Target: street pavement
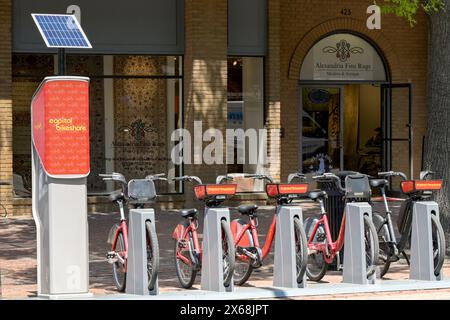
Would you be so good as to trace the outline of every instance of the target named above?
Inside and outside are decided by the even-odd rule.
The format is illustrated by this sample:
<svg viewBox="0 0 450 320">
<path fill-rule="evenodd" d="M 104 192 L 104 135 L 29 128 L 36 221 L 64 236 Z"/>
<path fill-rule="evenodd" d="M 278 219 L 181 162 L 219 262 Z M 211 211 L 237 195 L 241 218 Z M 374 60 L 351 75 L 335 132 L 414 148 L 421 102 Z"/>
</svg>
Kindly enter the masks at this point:
<svg viewBox="0 0 450 320">
<path fill-rule="evenodd" d="M 36 296 L 37 287 L 36 282 L 36 242 L 35 225 L 32 218 L 24 217 L 0 218 L 0 281 L 2 299 L 21 299 Z M 110 249 L 106 241 L 111 226 L 119 221 L 119 215 L 115 213 L 89 213 L 89 236 L 90 250 L 89 254 L 90 290 L 96 295 L 108 295 L 117 293 L 113 284 L 111 266 L 105 261 L 105 253 Z M 182 290 L 178 285 L 173 260 L 174 243 L 171 237 L 172 232 L 177 223 L 182 219 L 177 211 L 156 212 L 156 225 L 160 249 L 160 262 L 159 285 L 161 292 L 175 291 Z M 440 290 L 427 290 L 400 292 L 353 294 L 340 294 L 328 296 L 301 297 L 289 299 L 433 299 L 450 299 L 450 289 L 442 289 Z M 253 272 L 252 276 L 246 286 L 251 287 L 258 287 L 271 286 L 273 269 L 273 252 L 265 259 L 263 267 Z M 261 207 L 259 218 L 260 241 L 263 243 L 273 217 L 274 207 Z M 401 260 L 391 266 L 391 271 L 383 281 L 408 279 L 409 269 L 405 261 Z M 342 272 L 332 271 L 327 274 L 321 283 L 338 283 L 342 281 Z M 305 218 L 317 212 L 317 205 L 309 202 L 302 203 Z M 444 275 L 450 278 L 450 262 L 445 262 Z M 199 274 L 192 290 L 198 290 L 200 286 L 200 274 Z M 231 219 L 239 217 L 239 215 L 234 207 L 231 211 Z M 393 204 L 394 218 L 398 211 L 399 203 Z M 379 208 L 381 204 L 376 202 L 375 208 Z M 199 224 L 201 232 L 202 226 L 202 219 Z"/>
</svg>

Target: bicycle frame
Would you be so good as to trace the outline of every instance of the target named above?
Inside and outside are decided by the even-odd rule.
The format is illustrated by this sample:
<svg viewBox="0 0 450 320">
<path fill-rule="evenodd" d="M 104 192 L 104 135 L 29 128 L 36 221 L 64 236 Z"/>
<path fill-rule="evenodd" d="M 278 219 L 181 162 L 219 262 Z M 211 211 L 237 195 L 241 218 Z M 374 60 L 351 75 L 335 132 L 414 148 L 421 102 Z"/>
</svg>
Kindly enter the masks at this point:
<svg viewBox="0 0 450 320">
<path fill-rule="evenodd" d="M 345 234 L 345 229 L 346 217 L 345 212 L 343 217 L 339 233 L 337 240 L 334 242 L 332 239 L 327 215 L 324 212 L 321 217 L 314 226 L 313 230 L 308 240 L 308 249 L 312 251 L 318 251 L 322 252 L 325 262 L 328 264 L 332 263 L 337 253 L 342 250 L 344 244 Z M 314 243 L 314 239 L 316 235 L 318 230 L 321 225 L 323 225 L 325 230 L 325 234 L 327 239 L 327 243 Z"/>
<path fill-rule="evenodd" d="M 395 234 L 393 226 L 392 217 L 392 212 L 389 207 L 388 202 L 386 195 L 385 188 L 383 187 L 384 188 L 380 188 L 381 194 L 382 192 L 382 197 L 385 209 L 385 218 L 383 223 L 377 231 L 377 235 L 381 229 L 382 228 L 386 225 L 387 225 L 387 229 L 389 234 L 390 239 L 390 243 L 398 249 L 398 243 Z M 400 243 L 402 242 L 401 240 Z"/>
<path fill-rule="evenodd" d="M 255 218 L 250 218 L 250 222 L 243 227 L 238 234 L 235 239 L 235 247 L 242 240 L 247 230 L 251 232 L 252 239 L 255 247 L 260 249 L 260 244 L 259 242 L 257 229 L 255 221 Z M 277 211 L 276 211 L 273 218 L 272 222 L 269 228 L 267 236 L 262 249 L 262 259 L 266 258 L 270 252 L 274 240 L 276 229 L 276 217 Z M 247 259 L 247 256 L 243 255 L 239 255 L 243 260 Z"/>
<path fill-rule="evenodd" d="M 183 230 L 179 230 L 180 224 L 178 225 L 176 231 L 175 229 L 173 237 L 175 237 L 179 240 L 184 239 L 189 239 L 188 235 L 191 231 L 192 235 L 194 249 L 194 252 L 198 255 L 199 263 L 201 263 L 202 249 L 200 243 L 198 239 L 198 233 L 197 229 L 196 220 L 192 219 L 191 219 L 187 228 L 183 228 Z M 181 260 L 186 264 L 190 266 L 192 266 L 192 260 L 187 258 L 181 254 L 179 250 L 177 250 L 176 255 L 177 258 Z"/>
<path fill-rule="evenodd" d="M 115 232 L 114 237 L 114 239 L 112 243 L 112 250 L 115 251 L 117 245 L 118 237 L 119 239 L 119 234 L 122 233 L 123 237 L 124 245 L 124 249 L 125 269 L 127 265 L 128 249 L 128 230 L 126 220 L 121 220 L 119 226 Z"/>
</svg>

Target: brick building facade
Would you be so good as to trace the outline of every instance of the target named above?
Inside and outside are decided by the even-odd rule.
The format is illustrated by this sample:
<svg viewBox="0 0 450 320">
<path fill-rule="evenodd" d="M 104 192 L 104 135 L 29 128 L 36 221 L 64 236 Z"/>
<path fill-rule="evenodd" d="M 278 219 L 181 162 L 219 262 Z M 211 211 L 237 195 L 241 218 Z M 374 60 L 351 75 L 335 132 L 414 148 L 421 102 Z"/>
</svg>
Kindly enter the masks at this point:
<svg viewBox="0 0 450 320">
<path fill-rule="evenodd" d="M 426 131 L 427 28 L 426 15 L 419 15 L 417 27 L 411 28 L 406 21 L 393 16 L 383 16 L 381 30 L 369 30 L 366 25 L 367 14 L 366 9 L 373 1 L 348 0 L 344 1 L 315 0 L 291 1 L 278 0 L 262 1 L 265 14 L 261 19 L 265 24 L 265 30 L 255 30 L 255 38 L 261 31 L 264 35 L 264 52 L 247 55 L 261 59 L 264 77 L 262 90 L 264 97 L 260 110 L 264 117 L 264 126 L 270 130 L 279 129 L 282 133 L 271 141 L 270 151 L 274 162 L 262 169 L 278 180 L 285 180 L 288 174 L 302 168 L 302 141 L 303 133 L 301 97 L 303 90 L 338 88 L 342 103 L 339 108 L 343 110 L 353 99 L 348 95 L 353 91 L 358 92 L 358 101 L 362 101 L 363 95 L 359 84 L 379 88 L 382 84 L 394 83 L 411 83 L 413 87 L 414 143 L 413 148 L 415 173 L 419 172 L 422 159 L 422 141 Z M 230 85 L 230 65 L 245 63 L 246 54 L 230 54 L 230 15 L 235 15 L 230 10 L 230 2 L 225 0 L 200 0 L 196 1 L 185 1 L 182 13 L 184 45 L 181 53 L 173 52 L 183 58 L 182 82 L 183 92 L 177 103 L 181 104 L 184 128 L 192 131 L 195 119 L 203 121 L 204 127 L 213 127 L 225 132 L 229 121 Z M 301 71 L 306 56 L 318 41 L 332 34 L 350 34 L 362 38 L 375 48 L 385 63 L 387 76 L 385 83 L 377 81 L 329 80 L 302 82 Z M 14 137 L 13 113 L 20 107 L 12 86 L 14 79 L 23 79 L 13 74 L 15 56 L 27 53 L 22 50 L 15 51 L 12 37 L 17 37 L 12 28 L 14 14 L 12 0 L 0 0 L 0 181 L 13 181 L 13 142 L 23 143 Z M 29 198 L 17 195 L 11 185 L 1 185 L 0 190 L 1 201 L 10 215 L 31 214 L 31 202 Z M 391 138 L 405 137 L 408 113 L 395 105 L 407 105 L 407 94 L 392 95 L 390 122 L 392 129 Z M 184 165 L 184 174 L 201 176 L 205 181 L 212 181 L 218 175 L 227 172 L 227 165 Z M 393 142 L 390 163 L 392 169 L 408 172 L 407 143 Z M 164 207 L 180 207 L 184 201 L 191 203 L 192 195 L 187 187 L 184 193 L 163 195 L 160 201 Z M 107 198 L 97 194 L 89 197 L 90 211 L 102 211 L 108 206 Z M 364 155 L 355 160 L 349 158 L 356 147 L 343 145 L 341 140 L 342 158 L 348 163 L 353 160 L 359 166 Z M 361 128 L 356 137 L 348 137 L 348 141 L 357 141 L 362 147 L 368 135 L 362 137 Z M 328 145 L 322 150 L 330 149 L 331 141 L 329 130 L 325 128 L 329 135 L 321 140 Z M 322 114 L 313 111 L 313 117 L 323 117 L 325 107 L 321 105 Z M 259 198 L 246 194 L 241 198 Z M 22 97 L 26 105 L 28 97 Z M 342 110 L 341 117 L 348 116 Z M 109 58 L 103 58 L 104 65 Z M 343 169 L 349 169 L 342 163 Z M 259 81 L 253 80 L 253 85 Z"/>
</svg>

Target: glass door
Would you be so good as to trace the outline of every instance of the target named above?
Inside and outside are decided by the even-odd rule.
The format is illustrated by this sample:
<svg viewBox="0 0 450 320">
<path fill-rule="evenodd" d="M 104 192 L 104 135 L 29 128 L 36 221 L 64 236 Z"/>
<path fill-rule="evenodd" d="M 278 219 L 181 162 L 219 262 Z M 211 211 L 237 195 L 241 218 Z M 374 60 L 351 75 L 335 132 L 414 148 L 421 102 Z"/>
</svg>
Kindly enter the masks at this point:
<svg viewBox="0 0 450 320">
<path fill-rule="evenodd" d="M 383 143 L 382 151 L 383 155 L 383 171 L 401 171 L 413 179 L 414 168 L 413 163 L 413 136 L 412 113 L 412 85 L 408 83 L 403 84 L 388 84 L 382 85 L 381 98 L 382 103 Z"/>
<path fill-rule="evenodd" d="M 300 138 L 300 166 L 304 174 L 320 174 L 326 172 L 335 172 L 343 169 L 344 164 L 343 157 L 343 105 L 342 101 L 343 95 L 343 87 L 330 87 L 300 86 L 300 93 L 301 91 L 299 126 L 303 135 Z"/>
</svg>

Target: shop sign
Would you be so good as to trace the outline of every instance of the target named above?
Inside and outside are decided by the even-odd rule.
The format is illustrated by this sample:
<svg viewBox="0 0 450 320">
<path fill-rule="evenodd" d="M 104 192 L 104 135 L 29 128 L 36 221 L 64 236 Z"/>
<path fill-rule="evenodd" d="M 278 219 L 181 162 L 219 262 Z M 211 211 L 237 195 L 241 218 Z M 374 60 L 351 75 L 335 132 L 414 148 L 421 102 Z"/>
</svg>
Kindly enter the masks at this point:
<svg viewBox="0 0 450 320">
<path fill-rule="evenodd" d="M 383 62 L 380 56 L 373 46 L 365 40 L 357 36 L 350 34 L 334 34 L 323 39 L 316 43 L 308 53 L 302 65 L 300 79 L 307 81 L 314 81 L 318 80 L 327 81 L 386 81 L 386 73 Z"/>
</svg>

